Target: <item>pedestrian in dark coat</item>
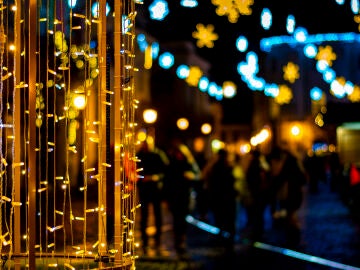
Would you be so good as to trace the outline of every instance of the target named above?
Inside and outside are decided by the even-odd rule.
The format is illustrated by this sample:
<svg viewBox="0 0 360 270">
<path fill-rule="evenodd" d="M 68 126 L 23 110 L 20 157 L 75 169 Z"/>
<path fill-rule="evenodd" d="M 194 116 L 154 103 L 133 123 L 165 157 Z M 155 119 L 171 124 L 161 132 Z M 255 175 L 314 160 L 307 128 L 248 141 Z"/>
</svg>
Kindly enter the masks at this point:
<svg viewBox="0 0 360 270">
<path fill-rule="evenodd" d="M 192 181 L 200 181 L 200 169 L 195 159 L 190 150 L 179 138 L 176 137 L 172 139 L 170 146 L 167 150 L 167 154 L 169 161 L 169 165 L 167 168 L 167 172 L 164 184 L 165 199 L 168 203 L 169 209 L 172 215 L 173 220 L 174 242 L 174 246 L 178 256 L 182 257 L 186 255 L 186 239 L 187 225 L 186 218 L 190 213 L 190 197 L 192 185 Z"/>
<path fill-rule="evenodd" d="M 266 206 L 269 202 L 269 191 L 270 185 L 268 175 L 269 170 L 269 166 L 265 158 L 260 151 L 255 149 L 249 154 L 251 155 L 249 165 L 246 171 L 246 179 L 248 188 L 252 198 L 251 203 L 247 206 L 248 220 L 248 224 L 252 231 L 254 240 L 258 240 L 262 237 L 264 229 L 264 213 Z"/>
<path fill-rule="evenodd" d="M 232 248 L 235 234 L 236 204 L 236 200 L 237 194 L 235 188 L 235 178 L 233 172 L 233 166 L 229 161 L 228 152 L 223 149 L 218 151 L 215 161 L 213 162 L 206 168 L 204 177 L 209 198 L 209 208 L 212 212 L 214 217 L 215 225 L 217 227 L 223 232 L 221 237 L 223 237 L 227 248 Z"/>
</svg>

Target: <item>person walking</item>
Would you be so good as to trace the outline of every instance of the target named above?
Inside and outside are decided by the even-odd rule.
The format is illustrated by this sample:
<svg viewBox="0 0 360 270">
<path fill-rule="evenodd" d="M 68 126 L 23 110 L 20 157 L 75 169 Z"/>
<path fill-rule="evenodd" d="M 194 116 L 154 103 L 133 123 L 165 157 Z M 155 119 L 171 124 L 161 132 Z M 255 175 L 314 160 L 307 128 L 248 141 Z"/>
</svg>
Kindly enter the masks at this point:
<svg viewBox="0 0 360 270">
<path fill-rule="evenodd" d="M 251 195 L 251 202 L 248 206 L 248 224 L 252 232 L 251 237 L 255 240 L 259 240 L 263 236 L 264 228 L 264 213 L 266 206 L 269 202 L 270 186 L 268 174 L 269 174 L 269 165 L 264 157 L 259 150 L 255 149 L 250 154 L 250 159 L 248 167 L 246 171 L 246 179 L 248 188 Z"/>
<path fill-rule="evenodd" d="M 288 150 L 277 147 L 272 151 L 271 158 L 273 189 L 274 200 L 272 205 L 273 207 L 273 212 L 274 224 L 279 224 L 280 219 L 282 222 L 280 224 L 284 223 L 284 226 L 287 244 L 293 246 L 298 243 L 300 235 L 300 226 L 298 220 L 297 213 L 303 201 L 303 188 L 307 182 L 307 175 L 301 160 L 298 158 Z"/>
<path fill-rule="evenodd" d="M 209 198 L 209 210 L 213 213 L 215 226 L 222 230 L 221 237 L 222 242 L 227 250 L 232 250 L 234 242 L 236 225 L 235 227 L 236 217 L 236 203 L 237 193 L 235 189 L 235 183 L 234 168 L 232 164 L 230 163 L 228 151 L 224 149 L 219 149 L 215 160 L 208 165 L 204 171 L 204 178 L 207 184 L 205 184 Z"/>
<path fill-rule="evenodd" d="M 161 240 L 162 216 L 162 202 L 163 198 L 162 193 L 163 181 L 168 163 L 167 158 L 161 150 L 153 146 L 146 141 L 141 143 L 140 148 L 137 153 L 137 156 L 139 160 L 140 174 L 137 184 L 139 199 L 141 204 L 140 211 L 141 214 L 140 227 L 142 243 L 144 254 L 147 254 L 150 247 L 149 242 L 149 235 L 147 231 L 149 220 L 149 216 L 150 206 L 153 210 L 156 231 L 154 236 L 156 252 L 160 252 Z"/>
<path fill-rule="evenodd" d="M 186 251 L 187 247 L 186 243 L 187 223 L 186 218 L 190 213 L 190 197 L 192 185 L 192 181 L 200 181 L 200 169 L 193 155 L 188 147 L 177 136 L 171 139 L 169 147 L 166 152 L 169 159 L 169 165 L 167 169 L 166 179 L 164 183 L 164 190 L 165 198 L 168 203 L 169 209 L 171 213 L 173 221 L 174 247 L 177 254 L 180 258 L 186 257 Z"/>
</svg>

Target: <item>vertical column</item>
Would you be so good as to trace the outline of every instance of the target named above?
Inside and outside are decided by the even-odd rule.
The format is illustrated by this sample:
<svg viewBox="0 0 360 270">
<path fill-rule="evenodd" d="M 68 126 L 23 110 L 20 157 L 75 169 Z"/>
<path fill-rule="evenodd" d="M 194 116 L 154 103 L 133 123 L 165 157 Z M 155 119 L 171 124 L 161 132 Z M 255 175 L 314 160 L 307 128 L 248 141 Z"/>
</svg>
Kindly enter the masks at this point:
<svg viewBox="0 0 360 270">
<path fill-rule="evenodd" d="M 114 23 L 114 88 L 114 100 L 113 104 L 114 116 L 113 122 L 114 130 L 114 186 L 115 190 L 114 195 L 114 215 L 115 219 L 114 224 L 115 227 L 114 232 L 114 241 L 115 247 L 118 251 L 115 257 L 115 262 L 118 263 L 122 261 L 123 245 L 122 239 L 123 225 L 121 213 L 122 209 L 121 190 L 121 151 L 120 147 L 121 143 L 121 121 L 122 121 L 120 112 L 121 104 L 121 67 L 122 67 L 120 51 L 121 49 L 121 21 L 122 0 L 114 0 L 114 7 L 115 12 Z"/>
<path fill-rule="evenodd" d="M 36 66 L 37 58 L 36 60 L 37 40 L 37 28 L 38 24 L 37 17 L 37 0 L 29 0 L 28 27 L 28 51 L 27 55 L 28 73 L 28 89 L 29 115 L 28 122 L 29 120 L 28 129 L 28 159 L 27 163 L 28 183 L 28 227 L 28 245 L 29 269 L 35 269 L 35 262 L 36 226 L 36 151 L 36 127 L 35 123 L 36 119 L 36 73 L 37 69 Z"/>
<path fill-rule="evenodd" d="M 107 93 L 106 74 L 106 56 L 107 52 L 106 48 L 107 40 L 106 36 L 107 32 L 106 21 L 106 0 L 99 0 L 99 14 L 98 37 L 98 55 L 100 71 L 98 89 L 98 116 L 100 121 L 99 132 L 99 148 L 98 155 L 99 173 L 98 202 L 100 209 L 104 209 L 104 211 L 108 212 L 108 207 L 106 203 L 107 199 L 106 196 L 106 192 L 109 187 L 106 187 L 106 166 L 103 165 L 106 163 L 106 152 L 107 148 L 106 131 L 106 108 L 107 104 L 106 97 Z M 107 220 L 102 211 L 99 212 L 98 227 L 99 242 L 100 244 L 98 250 L 100 256 L 104 255 L 107 251 L 106 246 L 102 244 L 107 242 Z"/>
<path fill-rule="evenodd" d="M 14 157 L 13 163 L 14 195 L 13 201 L 14 213 L 14 236 L 13 240 L 14 250 L 13 250 L 15 254 L 21 254 L 21 224 L 20 205 L 16 205 L 21 202 L 21 181 L 21 166 L 19 166 L 21 162 L 21 155 L 22 145 L 20 141 L 21 139 L 21 122 L 22 124 L 21 115 L 21 92 L 23 88 L 17 88 L 16 86 L 20 84 L 21 78 L 20 74 L 21 72 L 21 53 L 22 49 L 20 32 L 21 34 L 21 19 L 22 5 L 17 3 L 16 8 L 14 27 L 14 41 L 16 49 L 14 57 L 14 84 L 15 98 L 13 106 L 14 108 L 14 121 L 13 119 L 14 127 Z"/>
</svg>

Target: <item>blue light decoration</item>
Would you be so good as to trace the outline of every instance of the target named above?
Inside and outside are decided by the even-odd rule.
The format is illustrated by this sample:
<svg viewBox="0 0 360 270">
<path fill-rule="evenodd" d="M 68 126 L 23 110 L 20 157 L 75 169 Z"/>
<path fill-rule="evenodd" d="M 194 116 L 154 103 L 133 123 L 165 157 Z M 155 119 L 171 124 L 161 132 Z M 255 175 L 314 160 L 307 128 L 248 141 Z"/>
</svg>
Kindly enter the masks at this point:
<svg viewBox="0 0 360 270">
<path fill-rule="evenodd" d="M 292 14 L 288 15 L 286 22 L 286 29 L 288 33 L 289 34 L 293 34 L 296 24 L 295 18 Z"/>
<path fill-rule="evenodd" d="M 198 85 L 199 90 L 205 93 L 207 93 L 211 96 L 219 100 L 223 99 L 223 89 L 215 83 L 211 83 L 207 77 L 205 76 L 200 78 Z M 168 52 L 164 52 L 158 59 L 160 67 L 165 68 L 163 69 L 168 69 L 174 65 L 174 56 Z M 139 33 L 136 38 L 138 46 L 140 51 L 145 52 L 145 50 L 149 45 L 146 39 L 146 37 L 143 33 Z M 181 79 L 187 79 L 190 68 L 186 65 L 179 65 L 176 70 L 177 76 Z M 154 60 L 158 56 L 160 49 L 159 45 L 156 41 L 151 44 L 152 48 L 152 55 Z M 212 85 L 212 87 L 208 86 Z"/>
<path fill-rule="evenodd" d="M 97 46 L 97 41 L 95 40 L 91 40 L 90 43 L 90 49 L 95 49 Z"/>
<path fill-rule="evenodd" d="M 315 101 L 319 101 L 322 98 L 323 92 L 319 87 L 313 87 L 310 91 L 310 96 L 311 100 Z"/>
<path fill-rule="evenodd" d="M 68 7 L 70 8 L 74 8 L 76 6 L 77 2 L 77 0 L 68 0 Z"/>
<path fill-rule="evenodd" d="M 140 51 L 144 53 L 146 49 L 149 45 L 146 39 L 146 38 L 145 34 L 141 33 L 139 33 L 136 37 L 137 43 Z M 155 59 L 158 57 L 160 49 L 159 43 L 158 42 L 154 42 L 151 44 L 151 48 L 152 58 Z"/>
<path fill-rule="evenodd" d="M 332 269 L 355 270 L 359 270 L 359 268 L 329 260 L 319 257 L 312 255 L 310 255 L 292 250 L 267 244 L 259 242 L 254 242 L 253 246 L 257 248 L 274 252 L 290 257 L 295 258 L 317 264 L 326 266 L 331 268 Z"/>
<path fill-rule="evenodd" d="M 346 93 L 346 92 L 344 88 L 337 80 L 334 80 L 330 83 L 331 91 L 335 97 L 340 98 L 341 98 L 345 97 Z"/>
<path fill-rule="evenodd" d="M 312 35 L 307 35 L 305 41 L 298 42 L 293 36 L 276 36 L 272 37 L 264 38 L 260 40 L 260 49 L 265 52 L 270 52 L 273 46 L 276 46 L 285 44 L 292 45 L 296 45 L 300 43 L 309 44 L 316 44 L 324 42 L 329 42 L 333 41 L 342 42 L 347 42 L 351 43 L 356 42 L 360 42 L 360 35 L 352 32 L 346 33 L 328 33 Z"/>
<path fill-rule="evenodd" d="M 204 76 L 200 78 L 198 86 L 200 91 L 205 92 L 206 92 L 209 86 L 209 82 L 210 83 L 208 78 Z"/>
<path fill-rule="evenodd" d="M 265 80 L 261 78 L 258 78 L 256 75 L 259 69 L 258 62 L 258 57 L 256 53 L 251 51 L 247 53 L 246 58 L 246 62 L 240 62 L 237 67 L 237 72 L 241 75 L 241 79 L 245 82 L 250 89 L 254 91 L 260 91 L 264 89 L 265 85 Z"/>
<path fill-rule="evenodd" d="M 193 8 L 198 6 L 198 2 L 195 0 L 181 0 L 180 3 L 181 6 L 189 8 Z"/>
<path fill-rule="evenodd" d="M 265 30 L 269 30 L 272 24 L 272 15 L 271 11 L 268 8 L 264 8 L 261 13 L 261 25 Z"/>
<path fill-rule="evenodd" d="M 93 17 L 96 18 L 98 18 L 99 10 L 99 2 L 94 2 L 91 9 Z M 110 11 L 110 7 L 108 3 L 106 3 L 106 15 L 107 17 Z"/>
<path fill-rule="evenodd" d="M 302 42 L 302 43 L 306 41 L 307 39 L 308 33 L 306 29 L 302 27 L 297 27 L 296 29 L 295 27 L 294 33 L 294 37 L 297 42 Z"/>
<path fill-rule="evenodd" d="M 144 34 L 140 33 L 141 34 L 138 34 L 136 38 L 137 38 L 137 42 L 139 49 L 141 52 L 145 52 L 146 47 L 147 49 L 148 44 L 146 40 L 146 36 Z"/>
<path fill-rule="evenodd" d="M 152 50 L 152 58 L 155 59 L 158 57 L 160 51 L 160 47 L 158 42 L 154 42 L 151 44 Z"/>
<path fill-rule="evenodd" d="M 359 0 L 351 0 L 350 3 L 352 12 L 356 15 L 359 13 Z"/>
<path fill-rule="evenodd" d="M 322 73 L 329 68 L 328 62 L 324 60 L 319 60 L 318 62 L 317 60 L 316 67 L 317 71 L 320 73 Z"/>
<path fill-rule="evenodd" d="M 343 5 L 345 2 L 345 0 L 335 0 L 335 2 L 339 5 Z"/>
<path fill-rule="evenodd" d="M 331 83 L 332 81 L 336 79 L 336 72 L 334 70 L 329 67 L 327 68 L 323 71 L 323 80 L 327 83 Z"/>
<path fill-rule="evenodd" d="M 222 90 L 220 86 L 219 86 L 214 82 L 210 82 L 208 88 L 208 94 L 212 97 L 213 97 L 218 100 L 222 100 L 223 99 Z"/>
<path fill-rule="evenodd" d="M 167 69 L 171 68 L 174 64 L 174 58 L 173 54 L 169 53 L 170 52 L 165 52 L 159 56 L 159 64 L 161 68 Z"/>
<path fill-rule="evenodd" d="M 273 97 L 273 98 L 279 95 L 279 86 L 277 84 L 273 83 L 269 84 L 266 84 L 264 90 L 264 94 L 267 96 Z"/>
<path fill-rule="evenodd" d="M 354 84 L 352 82 L 348 81 L 347 81 L 343 87 L 347 95 L 350 95 L 354 90 Z"/>
<path fill-rule="evenodd" d="M 239 36 L 236 41 L 236 48 L 241 52 L 245 52 L 247 50 L 248 46 L 248 41 L 246 37 L 244 36 Z"/>
<path fill-rule="evenodd" d="M 168 14 L 169 13 L 168 4 L 165 0 L 154 0 L 154 2 L 149 6 L 150 18 L 154 20 L 162 21 Z"/>
<path fill-rule="evenodd" d="M 318 52 L 318 51 L 317 47 L 313 44 L 308 44 L 304 46 L 304 50 L 303 51 L 305 56 L 309 58 L 315 58 Z"/>
<path fill-rule="evenodd" d="M 178 77 L 178 78 L 182 79 L 186 79 L 189 75 L 190 74 L 190 70 L 189 66 L 185 65 L 181 65 L 177 67 L 176 73 Z"/>
</svg>

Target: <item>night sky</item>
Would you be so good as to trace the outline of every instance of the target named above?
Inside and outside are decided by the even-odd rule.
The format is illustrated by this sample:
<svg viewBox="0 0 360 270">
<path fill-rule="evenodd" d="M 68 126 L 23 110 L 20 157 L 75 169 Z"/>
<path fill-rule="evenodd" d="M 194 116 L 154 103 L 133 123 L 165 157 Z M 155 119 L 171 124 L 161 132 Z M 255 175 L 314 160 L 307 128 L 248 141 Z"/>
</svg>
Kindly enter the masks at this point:
<svg viewBox="0 0 360 270">
<path fill-rule="evenodd" d="M 264 55 L 259 46 L 261 38 L 282 35 L 288 35 L 286 31 L 286 19 L 289 14 L 295 15 L 296 25 L 306 28 L 309 34 L 335 32 L 353 32 L 358 33 L 358 26 L 354 19 L 354 15 L 350 8 L 350 1 L 346 1 L 343 5 L 336 4 L 335 0 L 278 0 L 274 1 L 262 0 L 254 0 L 252 7 L 252 15 L 240 15 L 237 23 L 229 23 L 227 16 L 218 16 L 215 12 L 216 6 L 212 4 L 210 0 L 198 0 L 197 8 L 187 8 L 180 6 L 180 1 L 168 0 L 168 4 L 170 11 L 163 21 L 150 20 L 148 6 L 154 1 L 144 1 L 143 5 L 137 5 L 139 21 L 137 26 L 145 30 L 160 41 L 160 45 L 165 42 L 186 40 L 193 42 L 199 56 L 210 62 L 212 67 L 208 78 L 221 86 L 224 81 L 233 81 L 237 86 L 237 95 L 230 100 L 222 101 L 225 117 L 229 117 L 228 121 L 248 122 L 251 118 L 251 100 L 252 92 L 241 79 L 236 69 L 238 63 L 245 60 L 246 52 L 253 51 L 260 56 Z M 213 24 L 215 28 L 214 32 L 218 34 L 219 39 L 215 41 L 213 48 L 196 48 L 196 40 L 191 36 L 199 22 L 204 25 Z M 260 24 L 260 13 L 265 7 L 271 10 L 273 17 L 273 22 L 270 30 L 264 30 Z M 249 49 L 245 52 L 239 52 L 235 46 L 235 41 L 241 35 L 246 36 L 249 42 Z M 232 119 L 229 115 L 235 115 L 236 119 Z"/>
</svg>

